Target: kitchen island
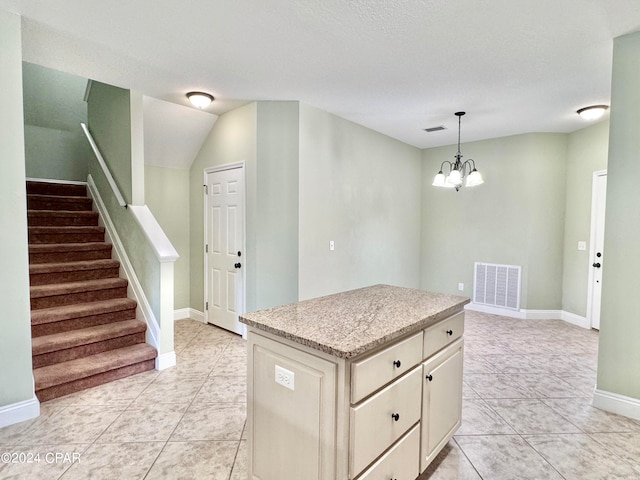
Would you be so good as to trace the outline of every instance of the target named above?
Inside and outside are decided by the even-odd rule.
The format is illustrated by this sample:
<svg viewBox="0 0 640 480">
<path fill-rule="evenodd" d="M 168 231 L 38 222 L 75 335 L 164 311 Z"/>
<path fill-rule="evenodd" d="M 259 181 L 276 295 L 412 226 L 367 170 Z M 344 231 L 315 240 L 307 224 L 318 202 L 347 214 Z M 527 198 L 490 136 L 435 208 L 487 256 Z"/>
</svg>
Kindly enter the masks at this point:
<svg viewBox="0 0 640 480">
<path fill-rule="evenodd" d="M 240 321 L 248 325 L 248 415 L 249 479 L 264 480 L 298 479 L 339 480 L 413 480 L 424 470 L 460 426 L 461 417 L 464 305 L 469 302 L 467 298 L 386 285 L 368 287 L 242 315 Z"/>
</svg>

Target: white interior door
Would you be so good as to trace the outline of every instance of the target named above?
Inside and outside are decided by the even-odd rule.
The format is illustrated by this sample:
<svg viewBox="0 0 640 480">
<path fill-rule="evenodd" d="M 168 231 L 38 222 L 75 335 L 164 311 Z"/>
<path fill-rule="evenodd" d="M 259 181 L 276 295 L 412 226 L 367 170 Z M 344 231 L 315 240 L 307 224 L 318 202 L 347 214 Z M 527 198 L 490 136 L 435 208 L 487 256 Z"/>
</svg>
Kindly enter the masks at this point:
<svg viewBox="0 0 640 480">
<path fill-rule="evenodd" d="M 245 330 L 244 325 L 239 322 L 238 315 L 244 312 L 244 266 L 246 258 L 244 256 L 245 231 L 244 212 L 245 197 L 244 180 L 244 167 L 237 167 L 214 171 L 205 172 L 205 311 L 205 321 L 244 336 Z"/>
<path fill-rule="evenodd" d="M 590 260 L 590 282 L 589 286 L 588 315 L 590 319 L 591 327 L 595 329 L 600 329 L 601 294 L 602 290 L 602 276 L 604 256 L 603 248 L 604 244 L 605 216 L 607 176 L 606 172 L 595 172 L 593 182 L 592 217 Z"/>
</svg>

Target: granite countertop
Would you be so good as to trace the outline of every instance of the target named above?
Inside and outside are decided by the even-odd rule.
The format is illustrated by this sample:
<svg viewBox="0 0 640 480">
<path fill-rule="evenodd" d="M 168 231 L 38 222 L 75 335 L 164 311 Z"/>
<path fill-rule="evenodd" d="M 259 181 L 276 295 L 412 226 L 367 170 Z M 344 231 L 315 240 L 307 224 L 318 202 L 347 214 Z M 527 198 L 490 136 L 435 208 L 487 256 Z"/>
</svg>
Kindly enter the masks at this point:
<svg viewBox="0 0 640 480">
<path fill-rule="evenodd" d="M 352 358 L 402 336 L 421 330 L 461 310 L 470 300 L 465 297 L 435 293 L 421 290 L 385 285 L 376 285 L 245 314 L 240 316 L 240 321 L 250 326 L 330 354 L 342 358 Z"/>
</svg>

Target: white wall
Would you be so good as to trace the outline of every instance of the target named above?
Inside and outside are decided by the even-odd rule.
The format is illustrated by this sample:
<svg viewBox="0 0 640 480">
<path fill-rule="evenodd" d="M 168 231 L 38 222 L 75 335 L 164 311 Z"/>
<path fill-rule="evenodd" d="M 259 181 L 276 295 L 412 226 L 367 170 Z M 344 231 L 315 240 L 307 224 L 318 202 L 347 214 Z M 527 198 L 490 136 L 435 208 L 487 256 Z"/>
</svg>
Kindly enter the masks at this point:
<svg viewBox="0 0 640 480">
<path fill-rule="evenodd" d="M 299 298 L 304 299 L 378 283 L 386 283 L 417 288 L 420 282 L 420 201 L 421 153 L 418 149 L 308 105 L 300 104 L 299 227 Z M 335 251 L 329 251 L 329 240 L 335 241 Z"/>
<path fill-rule="evenodd" d="M 3 309 L 0 325 L 0 427 L 11 420 L 2 415 L 2 407 L 32 400 L 34 393 L 31 353 L 30 310 L 28 263 L 24 137 L 22 91 L 21 17 L 0 11 L 0 102 L 2 113 L 0 117 L 0 157 L 3 163 L 0 178 L 0 203 L 2 210 L 0 217 L 0 271 L 0 303 Z M 37 416 L 37 400 L 36 409 L 33 413 Z"/>
<path fill-rule="evenodd" d="M 521 309 L 559 310 L 562 303 L 562 259 L 565 210 L 566 154 L 567 135 L 562 134 L 526 134 L 466 143 L 462 146 L 462 153 L 476 161 L 477 168 L 484 176 L 485 184 L 460 190 L 435 188 L 431 184 L 443 161 L 452 159 L 456 146 L 450 146 L 424 150 L 422 237 L 422 289 L 472 297 L 474 265 L 475 261 L 522 266 Z M 457 291 L 458 283 L 464 283 L 464 292 Z"/>
<path fill-rule="evenodd" d="M 620 404 L 632 404 L 634 417 L 640 419 L 640 310 L 637 299 L 640 274 L 640 256 L 638 252 L 640 235 L 640 191 L 637 186 L 640 175 L 640 87 L 640 32 L 616 38 L 614 42 L 612 87 L 604 251 L 602 259 L 603 271 L 601 321 L 597 386 L 599 390 L 633 399 L 629 402 L 622 398 Z"/>
<path fill-rule="evenodd" d="M 145 197 L 147 205 L 153 214 L 180 256 L 174 264 L 174 308 L 177 310 L 189 307 L 190 284 L 189 265 L 189 170 L 145 165 Z"/>
</svg>

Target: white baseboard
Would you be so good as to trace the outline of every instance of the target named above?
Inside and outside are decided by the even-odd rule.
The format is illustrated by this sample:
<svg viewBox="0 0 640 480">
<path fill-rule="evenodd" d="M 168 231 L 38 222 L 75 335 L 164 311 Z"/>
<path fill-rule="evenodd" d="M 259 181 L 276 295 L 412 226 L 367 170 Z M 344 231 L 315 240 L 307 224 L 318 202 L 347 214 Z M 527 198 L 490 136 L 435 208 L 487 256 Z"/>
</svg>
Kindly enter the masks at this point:
<svg viewBox="0 0 640 480">
<path fill-rule="evenodd" d="M 469 303 L 465 307 L 466 310 L 476 311 L 486 313 L 526 320 L 562 320 L 568 323 L 587 329 L 591 328 L 587 318 L 568 312 L 561 310 L 532 310 L 522 309 L 516 310 L 473 303 Z"/>
<path fill-rule="evenodd" d="M 640 400 L 610 392 L 600 390 L 596 388 L 594 392 L 593 401 L 593 406 L 600 409 L 610 412 L 628 417 L 636 420 L 640 420 Z"/>
<path fill-rule="evenodd" d="M 32 399 L 0 407 L 0 428 L 15 424 L 21 422 L 38 417 L 40 414 L 40 403 L 35 394 Z"/>
<path fill-rule="evenodd" d="M 175 351 L 166 353 L 157 356 L 155 362 L 155 370 L 164 370 L 175 366 L 177 362 L 176 355 Z"/>
<path fill-rule="evenodd" d="M 174 310 L 174 321 L 189 319 L 199 321 L 204 323 L 204 316 L 203 312 L 201 312 L 192 308 L 184 308 L 182 309 Z"/>
</svg>

